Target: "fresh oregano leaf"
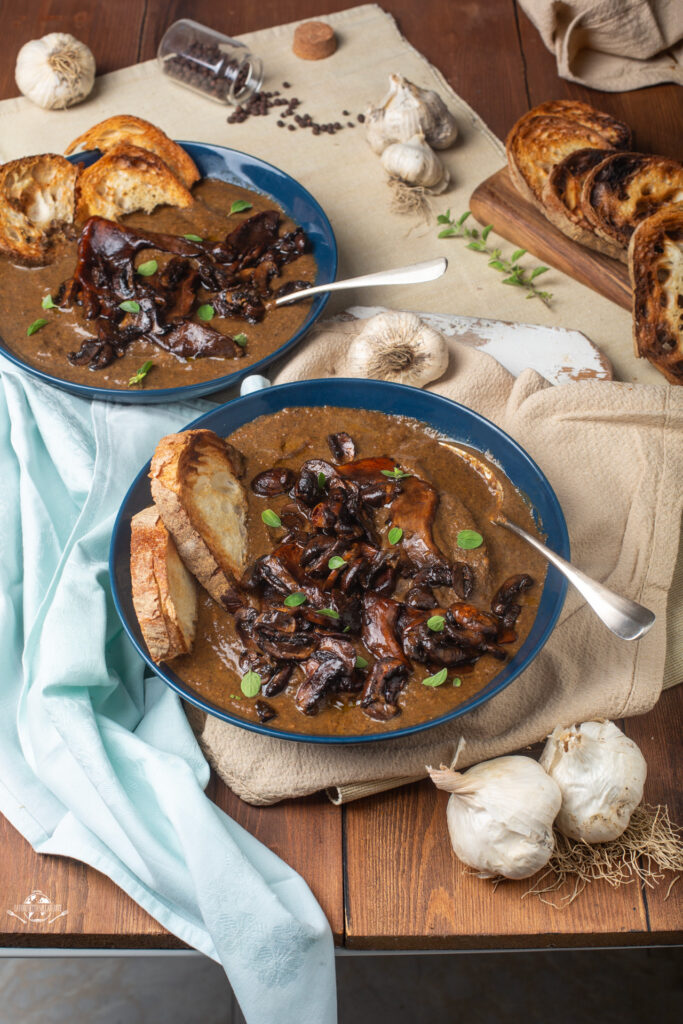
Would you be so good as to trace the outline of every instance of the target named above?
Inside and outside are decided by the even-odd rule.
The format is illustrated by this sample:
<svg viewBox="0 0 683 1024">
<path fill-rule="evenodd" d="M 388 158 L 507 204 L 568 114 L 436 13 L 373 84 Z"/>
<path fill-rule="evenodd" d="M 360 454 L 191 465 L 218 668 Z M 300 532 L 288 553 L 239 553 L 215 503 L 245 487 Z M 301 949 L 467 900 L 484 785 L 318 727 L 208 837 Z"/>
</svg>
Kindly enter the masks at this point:
<svg viewBox="0 0 683 1024">
<path fill-rule="evenodd" d="M 487 241 L 486 240 L 491 231 L 493 226 L 490 224 L 485 226 L 481 233 L 481 237 L 483 241 Z"/>
<path fill-rule="evenodd" d="M 135 386 L 143 381 L 146 376 L 154 364 L 152 361 L 146 361 L 129 380 L 129 386 Z"/>
<path fill-rule="evenodd" d="M 326 482 L 326 476 L 322 471 L 317 474 L 317 481 L 319 489 L 324 490 Z"/>
<path fill-rule="evenodd" d="M 214 317 L 215 313 L 214 307 L 210 304 L 204 304 L 198 307 L 197 314 L 200 320 L 207 322 L 211 320 Z"/>
<path fill-rule="evenodd" d="M 437 237 L 442 238 L 451 237 L 457 234 L 457 230 L 453 227 L 448 227 L 439 232 Z"/>
<path fill-rule="evenodd" d="M 234 201 L 231 205 L 230 210 L 230 214 L 233 214 L 243 212 L 247 210 L 252 209 L 252 204 L 242 199 Z"/>
<path fill-rule="evenodd" d="M 443 615 L 433 615 L 427 621 L 427 626 L 431 631 L 438 632 L 444 631 L 445 619 Z"/>
<path fill-rule="evenodd" d="M 540 266 L 535 268 L 532 272 L 530 276 L 532 280 L 549 270 L 549 268 L 545 266 Z"/>
<path fill-rule="evenodd" d="M 41 303 L 42 308 L 46 310 L 52 309 L 57 307 L 53 300 L 51 295 L 47 294 L 43 299 Z"/>
<path fill-rule="evenodd" d="M 306 602 L 307 598 L 305 594 L 300 592 L 297 592 L 290 594 L 285 598 L 283 603 L 287 607 L 298 607 Z"/>
<path fill-rule="evenodd" d="M 140 264 L 137 268 L 137 273 L 145 277 L 153 275 L 158 269 L 158 262 L 154 258 Z"/>
<path fill-rule="evenodd" d="M 27 336 L 31 336 L 41 329 L 43 327 L 47 325 L 48 321 L 42 318 L 39 318 L 32 323 L 27 329 Z"/>
<path fill-rule="evenodd" d="M 136 314 L 139 313 L 141 308 L 138 302 L 134 300 L 127 300 L 119 303 L 119 308 L 125 312 L 132 313 Z"/>
<path fill-rule="evenodd" d="M 388 534 L 388 540 L 391 545 L 397 544 L 401 539 L 403 535 L 403 530 L 399 527 L 392 527 Z"/>
<path fill-rule="evenodd" d="M 427 677 L 422 680 L 423 685 L 432 687 L 436 687 L 444 683 L 447 677 L 448 671 L 446 667 L 443 667 L 440 671 L 433 675 Z"/>
<path fill-rule="evenodd" d="M 483 543 L 483 536 L 475 530 L 467 529 L 458 532 L 457 537 L 457 543 L 458 547 L 464 550 L 472 550 L 480 547 Z"/>
<path fill-rule="evenodd" d="M 241 689 L 245 696 L 250 697 L 254 697 L 259 694 L 261 687 L 261 678 L 258 672 L 252 671 L 248 671 L 242 678 L 240 683 Z"/>
<path fill-rule="evenodd" d="M 246 347 L 248 341 L 247 334 L 241 332 L 233 336 L 233 341 L 241 347 Z"/>
<path fill-rule="evenodd" d="M 356 657 L 355 667 L 359 669 L 363 669 L 367 667 L 369 662 L 360 655 Z"/>
<path fill-rule="evenodd" d="M 381 474 L 388 478 L 398 480 L 410 477 L 413 474 L 411 474 L 400 469 L 397 465 L 393 470 L 381 470 Z"/>
<path fill-rule="evenodd" d="M 203 238 L 195 234 L 184 234 L 183 236 L 186 240 L 194 242 L 202 242 Z"/>
<path fill-rule="evenodd" d="M 265 509 L 261 514 L 262 521 L 268 526 L 274 528 L 278 528 L 282 526 L 280 517 L 271 509 Z"/>
<path fill-rule="evenodd" d="M 340 618 L 339 612 L 332 608 L 325 608 L 323 609 L 317 609 L 318 613 L 337 620 Z"/>
<path fill-rule="evenodd" d="M 464 222 L 468 219 L 471 214 L 471 211 L 467 211 L 461 215 L 457 222 L 457 226 L 462 226 Z"/>
<path fill-rule="evenodd" d="M 340 556 L 332 556 L 328 562 L 328 567 L 332 570 L 341 568 L 347 564 L 344 558 Z"/>
<path fill-rule="evenodd" d="M 460 687 L 462 684 L 462 680 L 459 676 L 455 676 L 452 681 L 452 685 L 455 687 Z"/>
<path fill-rule="evenodd" d="M 512 255 L 511 259 L 512 263 L 516 263 L 520 259 L 527 253 L 526 249 L 521 248 L 515 251 Z"/>
</svg>

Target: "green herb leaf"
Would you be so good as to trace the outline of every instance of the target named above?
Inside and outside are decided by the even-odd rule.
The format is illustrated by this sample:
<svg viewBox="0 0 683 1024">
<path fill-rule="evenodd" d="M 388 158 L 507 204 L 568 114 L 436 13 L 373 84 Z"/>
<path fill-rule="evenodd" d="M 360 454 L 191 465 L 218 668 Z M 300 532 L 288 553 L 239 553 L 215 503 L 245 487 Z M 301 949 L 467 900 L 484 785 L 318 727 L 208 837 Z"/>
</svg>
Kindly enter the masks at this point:
<svg viewBox="0 0 683 1024">
<path fill-rule="evenodd" d="M 153 275 L 158 269 L 158 262 L 154 258 L 140 264 L 137 268 L 137 273 L 144 277 Z"/>
<path fill-rule="evenodd" d="M 405 478 L 411 477 L 412 474 L 404 471 L 400 469 L 397 465 L 393 470 L 381 470 L 381 474 L 391 479 L 398 480 Z"/>
<path fill-rule="evenodd" d="M 506 272 L 506 268 L 504 264 L 500 260 L 496 259 L 493 259 L 489 261 L 488 265 L 493 268 L 502 272 Z"/>
<path fill-rule="evenodd" d="M 445 619 L 443 615 L 433 615 L 427 621 L 427 626 L 431 631 L 438 632 L 444 631 Z"/>
<path fill-rule="evenodd" d="M 514 286 L 523 287 L 523 283 L 519 279 L 518 277 L 512 276 L 507 278 L 503 279 L 502 284 L 508 284 Z"/>
<path fill-rule="evenodd" d="M 391 545 L 397 544 L 401 539 L 403 535 L 403 530 L 399 527 L 392 527 L 388 534 L 388 540 Z"/>
<path fill-rule="evenodd" d="M 43 327 L 47 325 L 48 321 L 42 318 L 38 318 L 27 329 L 27 336 L 31 336 Z"/>
<path fill-rule="evenodd" d="M 133 376 L 131 376 L 128 383 L 131 387 L 141 383 L 154 364 L 152 361 L 148 361 L 143 364 Z"/>
<path fill-rule="evenodd" d="M 350 631 L 351 627 L 350 625 L 346 625 L 343 629 L 342 631 L 343 633 L 347 633 Z"/>
<path fill-rule="evenodd" d="M 205 304 L 198 307 L 197 314 L 200 320 L 207 322 L 211 320 L 214 316 L 215 312 L 214 307 L 210 304 Z"/>
<path fill-rule="evenodd" d="M 290 594 L 285 598 L 283 602 L 286 607 L 297 607 L 303 604 L 308 600 L 305 594 L 300 592 L 296 592 L 291 594 Z"/>
<path fill-rule="evenodd" d="M 326 477 L 323 472 L 319 472 L 317 477 L 317 481 L 319 489 L 324 490 L 326 482 Z"/>
<path fill-rule="evenodd" d="M 259 694 L 261 687 L 261 678 L 258 672 L 248 671 L 242 678 L 240 684 L 242 692 L 248 697 L 254 697 Z"/>
<path fill-rule="evenodd" d="M 493 226 L 490 224 L 485 226 L 481 234 L 482 240 L 486 241 L 491 231 Z"/>
<path fill-rule="evenodd" d="M 127 300 L 119 303 L 119 308 L 125 312 L 134 313 L 139 313 L 141 308 L 138 302 L 134 300 Z"/>
<path fill-rule="evenodd" d="M 261 514 L 262 521 L 269 527 L 278 528 L 282 526 L 280 517 L 271 509 L 265 509 Z"/>
<path fill-rule="evenodd" d="M 243 331 L 233 336 L 233 341 L 241 347 L 246 347 L 248 340 L 247 335 Z"/>
<path fill-rule="evenodd" d="M 455 687 L 460 687 L 462 684 L 462 680 L 459 676 L 455 676 L 452 681 L 452 685 Z"/>
<path fill-rule="evenodd" d="M 335 609 L 331 608 L 325 608 L 323 609 L 317 609 L 318 613 L 329 617 L 338 620 L 340 617 L 339 613 Z"/>
<path fill-rule="evenodd" d="M 450 227 L 443 229 L 439 232 L 437 238 L 442 238 L 451 237 L 458 234 L 456 227 Z"/>
<path fill-rule="evenodd" d="M 530 275 L 532 280 L 549 270 L 549 268 L 545 266 L 539 266 L 534 269 Z"/>
<path fill-rule="evenodd" d="M 329 559 L 328 563 L 328 567 L 332 570 L 341 568 L 347 564 L 344 558 L 340 556 L 334 556 Z"/>
<path fill-rule="evenodd" d="M 427 677 L 422 680 L 423 685 L 434 687 L 439 686 L 445 682 L 447 677 L 448 671 L 446 666 L 434 675 Z"/>
<path fill-rule="evenodd" d="M 458 226 L 462 226 L 462 225 L 470 216 L 471 215 L 471 211 L 465 211 L 467 212 L 463 213 L 456 223 L 457 223 Z"/>
<path fill-rule="evenodd" d="M 485 244 L 482 242 L 473 242 L 467 243 L 469 244 L 465 247 L 471 250 L 478 251 L 485 251 Z"/>
<path fill-rule="evenodd" d="M 42 300 L 41 305 L 43 309 L 47 310 L 55 308 L 58 308 L 54 302 L 51 295 L 47 294 Z"/>
<path fill-rule="evenodd" d="M 356 657 L 355 667 L 359 669 L 364 669 L 369 665 L 368 661 L 361 656 Z"/>
<path fill-rule="evenodd" d="M 230 213 L 231 214 L 243 212 L 247 210 L 252 209 L 252 204 L 244 200 L 236 200 L 231 204 Z"/>
<path fill-rule="evenodd" d="M 449 213 L 445 214 L 441 214 L 437 216 L 437 223 L 447 224 L 450 223 L 450 218 Z"/>
<path fill-rule="evenodd" d="M 483 543 L 483 538 L 481 534 L 474 530 L 468 529 L 458 531 L 457 538 L 457 543 L 458 547 L 464 550 L 471 550 L 480 547 Z"/>
<path fill-rule="evenodd" d="M 522 248 L 515 251 L 511 258 L 512 263 L 516 263 L 520 259 L 527 253 L 527 250 Z"/>
<path fill-rule="evenodd" d="M 203 238 L 195 234 L 184 234 L 183 236 L 186 240 L 194 242 L 202 242 Z"/>
</svg>

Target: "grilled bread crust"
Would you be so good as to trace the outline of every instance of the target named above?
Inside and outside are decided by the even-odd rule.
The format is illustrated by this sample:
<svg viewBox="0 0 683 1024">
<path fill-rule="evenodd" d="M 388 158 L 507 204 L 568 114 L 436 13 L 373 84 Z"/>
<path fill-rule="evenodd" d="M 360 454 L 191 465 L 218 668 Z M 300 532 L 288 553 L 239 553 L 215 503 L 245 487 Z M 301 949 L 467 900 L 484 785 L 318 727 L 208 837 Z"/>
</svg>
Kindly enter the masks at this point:
<svg viewBox="0 0 683 1024">
<path fill-rule="evenodd" d="M 632 235 L 628 252 L 629 269 L 633 291 L 633 314 L 635 355 L 646 358 L 673 384 L 683 384 L 683 202 L 662 208 L 638 224 Z"/>
<path fill-rule="evenodd" d="M 65 152 L 69 154 L 79 149 L 98 149 L 104 153 L 123 143 L 134 145 L 155 153 L 169 168 L 176 177 L 189 189 L 201 177 L 198 169 L 187 153 L 156 126 L 138 117 L 131 115 L 117 115 L 109 118 L 92 127 L 70 143 Z"/>
<path fill-rule="evenodd" d="M 152 506 L 143 510 L 132 518 L 130 562 L 133 603 L 142 634 L 154 662 L 169 661 L 192 650 L 198 613 L 197 590 L 194 580 L 181 561 L 173 540 L 163 523 L 156 508 Z"/>
<path fill-rule="evenodd" d="M 546 116 L 559 117 L 594 131 L 602 137 L 606 148 L 615 149 L 628 149 L 632 144 L 632 131 L 629 125 L 583 102 L 572 100 L 554 100 L 545 102 L 533 108 L 521 117 L 512 128 L 512 132 L 525 121 L 537 116 Z"/>
<path fill-rule="evenodd" d="M 194 203 L 191 194 L 156 154 L 136 146 L 121 142 L 81 173 L 78 186 L 77 220 L 81 222 L 92 216 L 100 216 L 110 220 L 117 220 L 122 215 L 140 210 L 150 214 L 159 204 L 186 208 Z"/>
<path fill-rule="evenodd" d="M 65 226 L 71 225 L 74 219 L 75 189 L 79 170 L 62 156 L 54 154 L 44 154 L 19 159 L 0 166 L 0 250 L 16 262 L 31 266 L 41 265 L 49 262 L 51 244 Z"/>
<path fill-rule="evenodd" d="M 552 169 L 542 192 L 542 199 L 545 213 L 550 222 L 569 237 L 578 242 L 614 258 L 623 259 L 622 247 L 595 234 L 593 227 L 582 212 L 580 201 L 583 184 L 588 173 L 613 151 L 602 149 L 592 149 L 588 148 L 574 151 Z"/>
<path fill-rule="evenodd" d="M 184 564 L 217 602 L 231 611 L 240 602 L 236 586 L 245 568 L 247 553 L 247 497 L 239 478 L 241 467 L 239 454 L 226 442 L 212 431 L 199 429 L 165 436 L 157 446 L 152 460 L 150 473 L 152 497 L 166 527 L 172 535 Z"/>
<path fill-rule="evenodd" d="M 609 155 L 587 175 L 581 194 L 581 210 L 599 236 L 624 247 L 624 262 L 630 238 L 638 224 L 664 206 L 683 201 L 683 164 L 669 158 L 628 152 Z"/>
</svg>

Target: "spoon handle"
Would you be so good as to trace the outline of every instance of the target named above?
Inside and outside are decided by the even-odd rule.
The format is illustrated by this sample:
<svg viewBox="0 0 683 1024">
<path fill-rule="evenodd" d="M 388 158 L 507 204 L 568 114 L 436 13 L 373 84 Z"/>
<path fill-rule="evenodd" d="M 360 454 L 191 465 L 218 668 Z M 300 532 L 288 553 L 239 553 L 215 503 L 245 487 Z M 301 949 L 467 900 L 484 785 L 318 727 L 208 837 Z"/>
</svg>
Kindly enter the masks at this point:
<svg viewBox="0 0 683 1024">
<path fill-rule="evenodd" d="M 431 260 L 390 270 L 369 274 L 350 279 L 309 287 L 276 299 L 274 305 L 279 306 L 295 302 L 318 293 L 347 289 L 357 287 L 366 287 L 418 283 L 434 280 L 442 276 L 448 265 L 446 258 L 437 258 Z"/>
<path fill-rule="evenodd" d="M 600 583 L 592 579 L 551 550 L 533 536 L 512 522 L 500 516 L 494 522 L 505 527 L 524 539 L 535 548 L 571 582 L 602 621 L 614 634 L 623 639 L 634 640 L 646 634 L 655 622 L 655 615 L 645 607 L 627 598 L 622 597 Z"/>
</svg>

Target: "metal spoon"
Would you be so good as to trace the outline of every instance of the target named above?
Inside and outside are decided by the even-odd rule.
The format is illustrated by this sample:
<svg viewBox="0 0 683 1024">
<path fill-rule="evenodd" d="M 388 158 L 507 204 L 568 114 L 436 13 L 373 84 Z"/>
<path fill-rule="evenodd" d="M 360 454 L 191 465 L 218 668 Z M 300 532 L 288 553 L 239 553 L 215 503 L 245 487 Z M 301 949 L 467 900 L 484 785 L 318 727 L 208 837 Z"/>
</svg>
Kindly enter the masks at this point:
<svg viewBox="0 0 683 1024">
<path fill-rule="evenodd" d="M 571 582 L 602 621 L 614 634 L 623 639 L 630 640 L 638 639 L 647 633 L 655 622 L 655 615 L 648 609 L 632 600 L 622 597 L 600 583 L 592 579 L 552 551 L 533 536 L 500 514 L 491 520 L 494 524 L 503 526 L 524 539 L 535 548 Z"/>
<path fill-rule="evenodd" d="M 359 287 L 370 287 L 384 285 L 410 284 L 430 281 L 438 278 L 444 274 L 448 264 L 446 258 L 439 258 L 411 265 L 326 284 L 319 285 L 296 291 L 275 300 L 274 305 L 279 306 L 292 303 L 319 293 Z"/>
</svg>

